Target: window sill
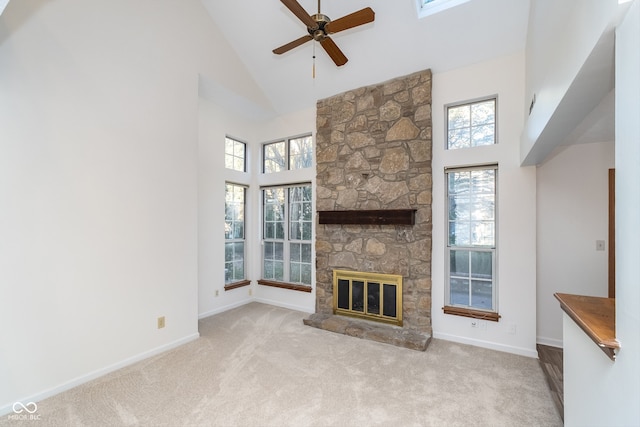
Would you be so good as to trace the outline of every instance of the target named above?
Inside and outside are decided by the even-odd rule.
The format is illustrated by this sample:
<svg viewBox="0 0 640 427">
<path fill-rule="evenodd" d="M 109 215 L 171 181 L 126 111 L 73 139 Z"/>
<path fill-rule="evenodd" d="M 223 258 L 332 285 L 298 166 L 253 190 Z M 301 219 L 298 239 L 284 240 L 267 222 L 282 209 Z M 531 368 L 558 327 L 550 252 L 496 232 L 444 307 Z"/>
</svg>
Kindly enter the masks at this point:
<svg viewBox="0 0 640 427">
<path fill-rule="evenodd" d="M 459 307 L 449 306 L 444 306 L 443 309 L 445 314 L 449 314 L 477 319 L 492 321 L 498 322 L 501 316 L 497 313 L 471 309 Z"/>
<path fill-rule="evenodd" d="M 249 280 L 244 280 L 240 281 L 227 284 L 224 286 L 224 290 L 227 291 L 246 286 L 250 285 L 251 281 Z"/>
<path fill-rule="evenodd" d="M 291 290 L 310 293 L 312 291 L 312 287 L 307 285 L 295 284 L 291 283 L 274 281 L 261 279 L 262 280 L 258 280 L 258 284 L 260 285 L 273 287 Z"/>
</svg>

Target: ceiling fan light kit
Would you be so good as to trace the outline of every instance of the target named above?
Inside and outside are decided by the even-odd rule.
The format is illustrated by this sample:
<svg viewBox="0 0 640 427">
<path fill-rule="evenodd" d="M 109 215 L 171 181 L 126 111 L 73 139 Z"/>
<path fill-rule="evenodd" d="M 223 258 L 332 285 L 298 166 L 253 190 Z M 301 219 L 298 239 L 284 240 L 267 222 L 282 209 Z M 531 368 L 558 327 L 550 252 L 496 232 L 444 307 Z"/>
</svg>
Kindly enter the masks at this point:
<svg viewBox="0 0 640 427">
<path fill-rule="evenodd" d="M 296 0 L 281 0 L 282 3 L 302 22 L 307 26 L 308 34 L 273 50 L 273 53 L 279 55 L 289 51 L 309 41 L 314 40 L 320 43 L 323 48 L 338 67 L 347 63 L 348 59 L 332 39 L 329 35 L 368 23 L 373 22 L 375 18 L 375 14 L 373 10 L 368 7 L 352 13 L 333 21 L 328 16 L 320 13 L 320 0 L 318 0 L 318 13 L 310 16 Z"/>
</svg>

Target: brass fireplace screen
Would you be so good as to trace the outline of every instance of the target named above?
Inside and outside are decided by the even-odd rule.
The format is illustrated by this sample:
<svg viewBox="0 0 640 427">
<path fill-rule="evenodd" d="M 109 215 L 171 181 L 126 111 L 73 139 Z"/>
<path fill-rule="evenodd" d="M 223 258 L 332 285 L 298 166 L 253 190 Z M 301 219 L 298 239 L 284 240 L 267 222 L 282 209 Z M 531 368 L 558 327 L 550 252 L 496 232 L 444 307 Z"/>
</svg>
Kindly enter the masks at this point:
<svg viewBox="0 0 640 427">
<path fill-rule="evenodd" d="M 402 326 L 402 276 L 396 275 L 362 272 L 339 270 L 333 270 L 333 308 L 334 314 L 340 314 L 368 319 L 387 323 L 395 325 Z"/>
</svg>

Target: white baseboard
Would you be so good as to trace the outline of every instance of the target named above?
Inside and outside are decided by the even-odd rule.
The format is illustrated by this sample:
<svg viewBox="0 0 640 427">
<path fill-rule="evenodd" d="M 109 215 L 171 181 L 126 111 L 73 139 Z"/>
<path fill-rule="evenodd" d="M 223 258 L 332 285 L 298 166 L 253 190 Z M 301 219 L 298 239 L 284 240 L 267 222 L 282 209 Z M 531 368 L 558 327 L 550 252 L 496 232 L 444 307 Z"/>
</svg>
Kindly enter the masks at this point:
<svg viewBox="0 0 640 427">
<path fill-rule="evenodd" d="M 283 303 L 280 301 L 262 298 L 255 298 L 253 301 L 269 305 L 285 308 L 292 310 L 310 314 L 314 311 L 309 311 L 308 307 L 299 306 L 291 304 Z"/>
<path fill-rule="evenodd" d="M 453 335 L 434 332 L 433 334 L 433 338 L 465 344 L 493 350 L 505 352 L 533 358 L 538 358 L 537 350 L 533 349 L 511 346 L 485 341 L 472 339 Z"/>
<path fill-rule="evenodd" d="M 199 333 L 195 333 L 190 335 L 123 360 L 116 363 L 78 377 L 54 387 L 40 392 L 33 395 L 17 399 L 16 402 L 37 402 L 71 389 L 100 377 L 156 355 L 160 354 L 195 340 L 199 338 Z M 13 402 L 0 406 L 0 415 L 5 415 L 13 412 Z"/>
<path fill-rule="evenodd" d="M 232 309 L 248 304 L 256 300 L 251 298 L 220 307 L 198 314 L 198 319 L 202 319 L 208 317 L 225 312 Z"/>
<path fill-rule="evenodd" d="M 561 340 L 538 336 L 537 339 L 537 343 L 540 344 L 559 348 L 563 348 L 563 340 Z"/>
</svg>

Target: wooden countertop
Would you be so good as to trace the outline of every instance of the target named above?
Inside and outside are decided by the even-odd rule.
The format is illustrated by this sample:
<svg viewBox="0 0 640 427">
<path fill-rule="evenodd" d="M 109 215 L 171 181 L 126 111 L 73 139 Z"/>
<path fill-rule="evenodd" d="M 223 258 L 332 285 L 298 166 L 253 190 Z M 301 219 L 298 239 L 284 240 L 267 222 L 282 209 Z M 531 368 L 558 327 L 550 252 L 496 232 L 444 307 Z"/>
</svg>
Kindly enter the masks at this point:
<svg viewBox="0 0 640 427">
<path fill-rule="evenodd" d="M 587 296 L 558 293 L 553 294 L 560 303 L 561 307 L 577 324 L 607 355 L 611 360 L 615 360 L 617 350 L 621 347 L 615 336 L 615 299 L 609 298 Z"/>
</svg>

